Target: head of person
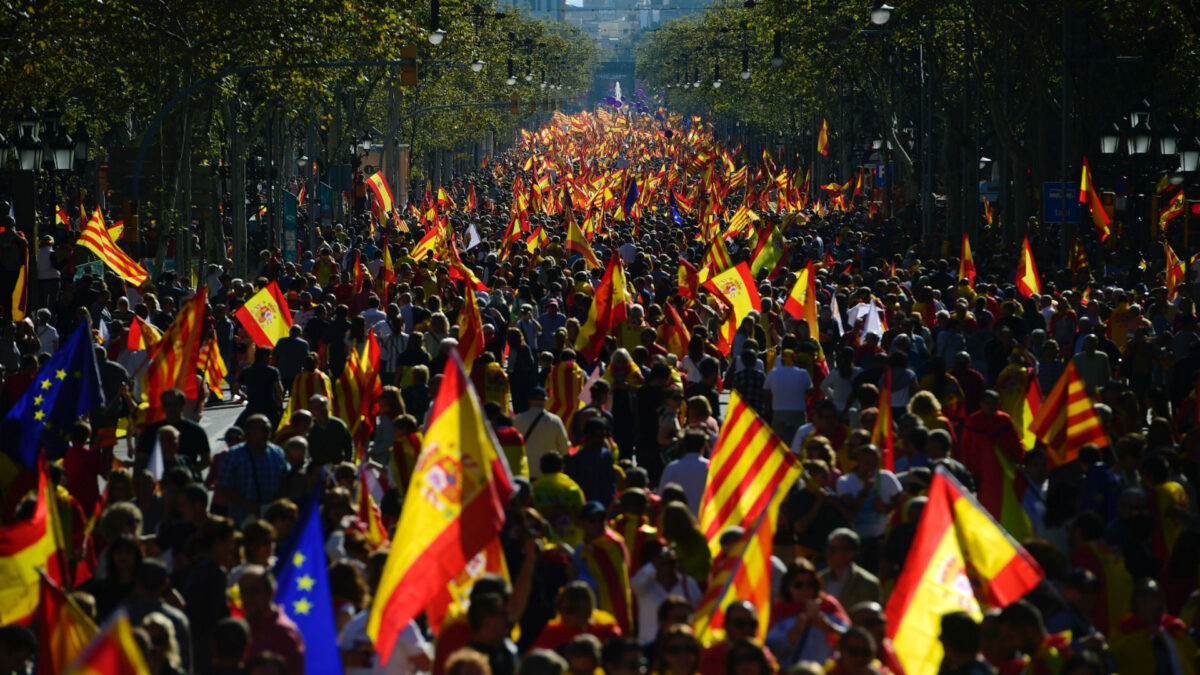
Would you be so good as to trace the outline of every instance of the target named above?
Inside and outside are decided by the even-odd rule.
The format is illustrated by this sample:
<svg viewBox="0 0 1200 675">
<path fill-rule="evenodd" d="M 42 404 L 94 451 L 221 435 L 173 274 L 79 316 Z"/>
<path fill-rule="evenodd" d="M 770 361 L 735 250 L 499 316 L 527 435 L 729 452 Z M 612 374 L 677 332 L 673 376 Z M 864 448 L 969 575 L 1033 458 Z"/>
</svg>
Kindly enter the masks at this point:
<svg viewBox="0 0 1200 675">
<path fill-rule="evenodd" d="M 579 522 L 584 534 L 584 541 L 590 541 L 600 536 L 604 533 L 606 526 L 605 518 L 606 516 L 606 509 L 602 503 L 595 501 L 589 501 L 580 509 L 579 516 Z"/>
<path fill-rule="evenodd" d="M 1000 397 L 998 392 L 989 389 L 983 392 L 980 399 L 980 410 L 987 415 L 995 415 L 1000 409 Z"/>
<path fill-rule="evenodd" d="M 265 566 L 252 564 L 246 566 L 238 580 L 238 584 L 245 615 L 249 621 L 265 616 L 274 609 L 273 600 L 276 588 L 274 577 Z"/>
<path fill-rule="evenodd" d="M 726 654 L 725 667 L 725 673 L 732 675 L 770 675 L 774 670 L 762 647 L 749 638 L 741 638 L 736 640 L 729 638 L 730 645 Z"/>
<path fill-rule="evenodd" d="M 827 563 L 830 569 L 840 574 L 850 568 L 861 546 L 861 539 L 855 531 L 849 528 L 842 527 L 834 530 L 828 535 L 825 551 Z"/>
<path fill-rule="evenodd" d="M 631 638 L 614 638 L 605 643 L 602 649 L 602 668 L 605 673 L 611 675 L 640 675 L 644 670 L 644 660 L 641 648 L 637 641 Z"/>
<path fill-rule="evenodd" d="M 541 387 L 534 387 L 529 391 L 528 398 L 528 402 L 531 407 L 543 408 L 545 406 L 547 394 L 545 389 Z"/>
<path fill-rule="evenodd" d="M 944 653 L 944 659 L 952 666 L 956 667 L 975 659 L 981 648 L 981 627 L 970 614 L 964 611 L 956 611 L 942 615 L 940 622 L 940 633 L 939 637 Z"/>
<path fill-rule="evenodd" d="M 665 630 L 660 630 L 657 648 L 660 652 L 659 661 L 660 667 L 656 668 L 656 672 L 668 672 L 683 675 L 698 672 L 701 652 L 701 644 L 687 624 L 676 624 Z"/>
<path fill-rule="evenodd" d="M 1145 578 L 1138 581 L 1135 585 L 1132 598 L 1132 613 L 1138 620 L 1147 625 L 1152 626 L 1158 626 L 1165 611 L 1165 597 L 1161 588 L 1153 578 Z"/>
<path fill-rule="evenodd" d="M 517 671 L 517 675 L 562 675 L 568 671 L 568 662 L 556 652 L 544 649 L 533 649 L 523 658 Z"/>
<path fill-rule="evenodd" d="M 840 636 L 838 643 L 838 664 L 842 671 L 850 675 L 867 674 L 871 672 L 870 665 L 875 658 L 877 643 L 871 633 L 860 627 L 852 627 Z"/>
<path fill-rule="evenodd" d="M 600 667 L 601 661 L 601 642 L 593 635 L 585 633 L 574 638 L 563 648 L 563 653 L 567 663 L 568 672 L 572 675 L 594 675 Z"/>
<path fill-rule="evenodd" d="M 787 568 L 781 580 L 780 592 L 783 599 L 802 606 L 808 601 L 819 598 L 821 591 L 821 582 L 814 564 L 806 558 L 797 557 Z"/>
<path fill-rule="evenodd" d="M 508 634 L 509 629 L 505 597 L 497 593 L 485 593 L 478 596 L 473 592 L 467 618 L 473 634 L 473 640 L 477 641 L 484 645 L 495 646 L 501 645 Z"/>
<path fill-rule="evenodd" d="M 179 389 L 170 389 L 162 393 L 160 400 L 162 408 L 168 421 L 178 421 L 182 416 L 186 400 L 184 392 Z"/>
<path fill-rule="evenodd" d="M 881 458 L 881 454 L 878 446 L 868 443 L 859 448 L 856 459 L 857 463 L 854 470 L 859 479 L 865 481 L 873 477 L 878 471 Z"/>
<path fill-rule="evenodd" d="M 877 645 L 882 644 L 886 634 L 887 618 L 883 608 L 878 602 L 870 601 L 865 601 L 856 604 L 849 609 L 849 615 L 853 626 L 861 628 L 870 633 Z"/>
<path fill-rule="evenodd" d="M 732 643 L 741 640 L 753 640 L 757 633 L 759 618 L 757 608 L 750 602 L 746 600 L 737 600 L 727 607 L 725 617 L 726 638 Z"/>
<path fill-rule="evenodd" d="M 1026 655 L 1033 655 L 1040 646 L 1047 633 L 1041 612 L 1027 600 L 1018 600 L 1003 609 L 999 616 L 999 637 L 1009 651 L 1018 651 Z"/>
<path fill-rule="evenodd" d="M 308 409 L 314 420 L 323 424 L 328 421 L 330 414 L 330 405 L 329 400 L 326 396 L 319 394 L 313 394 L 308 401 Z"/>
<path fill-rule="evenodd" d="M 271 427 L 269 419 L 266 415 L 260 414 L 255 414 L 246 419 L 244 423 L 245 438 L 247 447 L 256 450 L 261 450 L 265 449 L 269 441 L 271 432 Z"/>
<path fill-rule="evenodd" d="M 569 582 L 559 593 L 555 603 L 556 609 L 564 625 L 581 630 L 586 629 L 596 605 L 595 595 L 586 582 L 580 581 Z"/>
</svg>

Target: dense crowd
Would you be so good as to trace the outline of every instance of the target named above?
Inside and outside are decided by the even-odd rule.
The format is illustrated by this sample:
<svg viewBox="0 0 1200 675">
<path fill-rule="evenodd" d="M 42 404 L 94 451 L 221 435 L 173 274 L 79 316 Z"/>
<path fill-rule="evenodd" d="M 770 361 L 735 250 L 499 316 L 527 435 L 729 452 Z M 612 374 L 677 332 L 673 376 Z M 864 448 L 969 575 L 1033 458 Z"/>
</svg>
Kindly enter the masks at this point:
<svg viewBox="0 0 1200 675">
<path fill-rule="evenodd" d="M 36 312 L 0 327 L 0 415 L 16 404 L 49 357 L 84 318 L 95 326 L 104 406 L 74 424 L 66 451 L 50 468 L 77 579 L 68 597 L 98 623 L 125 610 L 152 673 L 300 673 L 313 644 L 274 597 L 278 547 L 294 530 L 307 496 L 317 494 L 336 634 L 332 635 L 346 673 L 878 673 L 903 673 L 884 610 L 914 542 L 930 482 L 944 471 L 974 493 L 1003 492 L 1015 512 L 993 513 L 1045 571 L 1041 585 L 1007 607 L 946 614 L 939 625 L 943 673 L 1195 673 L 1200 608 L 1200 522 L 1195 506 L 1200 335 L 1191 277 L 1167 293 L 1162 261 L 1087 238 L 1087 265 L 1052 264 L 1058 230 L 1026 226 L 1044 271 L 1041 293 L 1025 297 L 1014 284 L 1018 247 L 996 227 L 971 227 L 975 276 L 961 279 L 957 244 L 922 235 L 916 206 L 887 211 L 868 192 L 841 210 L 814 202 L 758 211 L 756 223 L 722 239 L 733 265 L 752 262 L 767 227 L 776 227 L 785 245 L 779 263 L 756 274 L 760 305 L 727 330 L 729 304 L 704 285 L 687 288 L 687 267 L 705 271 L 714 237 L 699 213 L 666 196 L 621 218 L 610 211 L 588 227 L 597 266 L 569 244 L 564 211 L 517 208 L 514 188 L 619 165 L 672 173 L 679 197 L 710 180 L 679 154 L 688 119 L 585 115 L 596 150 L 538 168 L 555 146 L 542 131 L 439 190 L 445 195 L 373 220 L 370 198 L 360 193 L 348 222 L 322 226 L 297 261 L 266 248 L 247 272 L 226 261 L 204 270 L 204 336 L 212 335 L 227 373 L 220 384 L 198 369 L 194 397 L 174 388 L 161 394 L 162 420 L 138 422 L 147 356 L 130 330 L 167 329 L 197 290 L 169 271 L 135 289 L 113 273 L 76 275 L 54 244 L 72 236 L 63 228 L 38 242 Z M 405 627 L 385 665 L 367 632 L 371 603 L 392 544 L 411 534 L 396 530 L 441 380 L 458 347 L 467 300 L 471 292 L 482 320 L 483 351 L 464 365 L 516 487 L 499 539 L 504 565 L 474 575 L 458 597 Z M 727 414 L 731 390 L 803 461 L 803 477 L 782 489 L 773 541 L 770 607 L 740 599 L 723 608 L 723 629 L 711 640 L 693 630 L 701 600 L 746 533 L 731 527 L 712 543 L 699 524 L 712 450 Z M 1070 364 L 1084 383 L 1105 437 L 1066 454 L 1026 435 L 1030 381 L 1046 396 Z M 616 256 L 629 283 L 626 316 L 605 335 L 593 359 L 577 350 L 593 297 Z M 379 345 L 375 419 L 338 418 L 338 376 L 371 343 Z M 235 312 L 270 283 L 282 291 L 292 328 L 271 347 L 259 345 Z M 0 670 L 25 673 L 43 635 L 36 625 L 0 627 Z M 413 259 L 435 207 L 453 230 L 466 279 L 442 248 Z M 783 310 L 797 279 L 811 262 L 818 310 L 815 326 Z M 201 423 L 210 405 L 245 407 L 215 444 Z M 16 520 L 29 485 L 5 497 L 5 522 Z M 744 203 L 744 186 L 724 195 L 727 216 Z M 886 412 L 890 448 L 881 448 L 875 422 Z M 678 344 L 674 316 L 690 337 Z"/>
</svg>

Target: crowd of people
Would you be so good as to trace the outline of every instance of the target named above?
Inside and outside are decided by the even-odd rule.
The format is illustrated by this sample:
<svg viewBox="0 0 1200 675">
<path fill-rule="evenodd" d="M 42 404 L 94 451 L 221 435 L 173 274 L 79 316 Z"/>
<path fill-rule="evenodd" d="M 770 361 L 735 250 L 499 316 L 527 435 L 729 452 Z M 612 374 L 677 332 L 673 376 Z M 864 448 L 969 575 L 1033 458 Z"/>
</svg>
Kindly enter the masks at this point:
<svg viewBox="0 0 1200 675">
<path fill-rule="evenodd" d="M 250 271 L 214 264 L 198 290 L 168 272 L 135 289 L 111 272 L 70 276 L 47 237 L 39 242 L 37 309 L 28 319 L 0 324 L 0 415 L 16 405 L 48 357 L 84 318 L 106 329 L 97 355 L 105 405 L 74 424 L 68 449 L 50 468 L 76 570 L 88 570 L 68 596 L 99 624 L 121 608 L 129 615 L 152 673 L 300 673 L 312 639 L 336 641 L 346 673 L 822 673 L 902 673 L 885 608 L 917 534 L 927 489 L 936 472 L 947 472 L 970 491 L 1009 490 L 1027 530 L 1013 534 L 1045 572 L 1038 589 L 1006 607 L 946 614 L 939 625 L 943 673 L 1196 673 L 1200 602 L 1200 522 L 1196 507 L 1200 331 L 1189 278 L 1167 293 L 1162 259 L 1089 241 L 1087 266 L 1045 265 L 1041 293 L 1025 296 L 1014 285 L 1018 246 L 981 223 L 972 225 L 975 275 L 960 279 L 958 251 L 922 234 L 915 205 L 891 213 L 866 193 L 839 209 L 809 198 L 780 209 L 773 161 L 737 156 L 743 177 L 703 123 L 661 113 L 565 115 L 410 208 L 373 216 L 369 199 L 359 199 L 348 222 L 320 227 L 316 246 L 293 261 L 268 248 Z M 406 500 L 433 402 L 468 312 L 470 292 L 482 318 L 483 351 L 465 366 L 516 486 L 501 535 L 505 572 L 476 575 L 463 601 L 412 622 L 388 657 L 376 653 L 366 628 L 371 604 Z M 731 390 L 803 461 L 804 477 L 784 487 L 773 544 L 770 606 L 739 599 L 725 607 L 719 637 L 703 640 L 692 627 L 711 579 L 746 534 L 735 527 L 711 542 L 699 525 L 712 448 L 722 429 Z M 198 371 L 195 397 L 175 388 L 160 395 L 163 420 L 139 424 L 146 353 L 128 333 L 146 323 L 164 332 L 196 291 L 207 293 L 203 335 L 213 335 L 227 374 L 220 384 Z M 337 635 L 303 636 L 275 596 L 276 554 L 313 490 L 318 496 Z M 1027 391 L 1050 392 L 1072 364 L 1102 425 L 1104 440 L 1063 454 L 1025 435 Z M 687 268 L 710 278 L 716 232 L 732 266 L 753 262 L 770 227 L 785 244 L 779 260 L 757 272 L 758 307 L 730 327 L 730 304 L 704 284 L 689 286 Z M 334 382 L 370 341 L 380 346 L 375 419 L 339 419 Z M 628 282 L 625 318 L 603 335 L 594 357 L 580 340 L 608 260 L 617 257 Z M 234 314 L 269 283 L 278 285 L 292 318 L 288 336 L 264 347 Z M 0 668 L 26 673 L 40 637 L 37 626 L 0 627 Z M 624 188 L 581 205 L 566 175 L 593 185 L 632 166 L 646 178 L 634 198 Z M 818 310 L 815 325 L 783 309 L 798 277 L 811 263 Z M 215 443 L 200 422 L 212 404 L 245 408 Z M 439 219 L 455 234 L 457 261 L 440 249 L 411 255 Z M 568 219 L 585 221 L 596 266 L 569 240 Z M 731 233 L 725 220 L 747 202 L 757 211 L 751 224 Z M 361 491 L 379 482 L 378 514 L 364 513 Z M 26 494 L 9 493 L 3 518 L 12 523 Z M 891 448 L 881 449 L 875 423 L 886 411 Z M 545 205 L 566 190 L 577 213 Z M 673 316 L 690 336 L 680 345 Z M 1055 236 L 1030 224 L 1044 243 Z"/>
</svg>

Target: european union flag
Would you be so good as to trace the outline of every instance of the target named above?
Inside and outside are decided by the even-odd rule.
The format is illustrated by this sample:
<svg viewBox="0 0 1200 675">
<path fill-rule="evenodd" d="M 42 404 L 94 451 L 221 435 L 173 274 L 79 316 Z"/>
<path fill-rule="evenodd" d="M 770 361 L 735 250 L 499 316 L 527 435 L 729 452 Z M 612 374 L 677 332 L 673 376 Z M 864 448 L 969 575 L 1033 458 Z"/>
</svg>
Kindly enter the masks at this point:
<svg viewBox="0 0 1200 675">
<path fill-rule="evenodd" d="M 41 369 L 0 425 L 0 437 L 19 440 L 14 444 L 5 443 L 5 452 L 18 464 L 30 469 L 36 468 L 39 448 L 45 448 L 48 459 L 57 460 L 63 456 L 68 445 L 71 428 L 78 418 L 103 405 L 104 401 L 89 322 L 84 320 Z"/>
<path fill-rule="evenodd" d="M 638 199 L 637 179 L 630 177 L 627 191 L 624 202 L 624 209 L 626 216 L 630 215 Z"/>
<path fill-rule="evenodd" d="M 276 602 L 296 625 L 304 637 L 305 647 L 305 671 L 311 673 L 343 673 L 337 638 L 320 517 L 318 492 L 314 492 L 306 501 L 301 511 L 296 528 L 280 549 L 284 554 L 279 557 L 275 573 L 277 581 Z"/>
<path fill-rule="evenodd" d="M 669 208 L 672 219 L 676 224 L 682 226 L 684 222 L 681 215 L 678 210 L 677 201 L 673 190 L 669 190 Z"/>
</svg>

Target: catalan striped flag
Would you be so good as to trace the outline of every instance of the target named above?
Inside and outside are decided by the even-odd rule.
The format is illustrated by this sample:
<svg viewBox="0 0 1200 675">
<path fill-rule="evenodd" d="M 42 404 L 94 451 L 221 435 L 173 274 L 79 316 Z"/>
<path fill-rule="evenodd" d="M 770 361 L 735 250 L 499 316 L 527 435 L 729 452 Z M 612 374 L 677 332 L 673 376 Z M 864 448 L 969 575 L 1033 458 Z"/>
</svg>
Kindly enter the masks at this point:
<svg viewBox="0 0 1200 675">
<path fill-rule="evenodd" d="M 457 349 L 465 364 L 472 364 L 483 353 L 484 344 L 483 324 L 474 289 L 466 287 L 463 293 L 463 305 L 459 313 L 458 322 L 459 327 Z"/>
<path fill-rule="evenodd" d="M 36 507 L 31 518 L 0 527 L 0 577 L 4 582 L 0 587 L 0 625 L 28 622 L 35 615 L 41 596 L 42 577 L 38 570 L 43 568 L 49 578 L 60 585 L 67 573 L 63 556 L 65 550 L 57 510 L 57 499 L 53 496 L 55 489 L 50 480 L 44 455 L 37 460 L 38 478 Z"/>
<path fill-rule="evenodd" d="M 632 300 L 626 284 L 624 270 L 619 255 L 614 254 L 608 261 L 605 272 L 595 291 L 587 319 L 577 335 L 575 346 L 576 352 L 588 363 L 595 362 L 603 345 L 604 340 L 626 317 L 627 309 Z"/>
<path fill-rule="evenodd" d="M 1185 275 L 1184 266 L 1182 260 L 1177 256 L 1167 240 L 1164 238 L 1163 242 L 1165 257 L 1165 283 L 1167 290 L 1167 295 L 1168 301 L 1174 301 L 1179 294 L 1178 289 L 1179 285 L 1183 283 Z"/>
<path fill-rule="evenodd" d="M 939 633 L 941 615 L 965 609 L 977 620 L 982 619 L 981 607 L 1005 607 L 1038 585 L 1044 575 L 1038 563 L 1008 535 L 949 473 L 939 467 L 928 491 L 928 500 L 915 534 L 914 541 L 887 606 L 887 634 L 893 641 L 906 675 L 934 675 L 938 673 L 943 654 Z"/>
<path fill-rule="evenodd" d="M 314 395 L 322 395 L 331 401 L 333 400 L 333 388 L 329 378 L 322 370 L 318 369 L 313 371 L 302 371 L 297 374 L 292 384 L 290 395 L 287 400 L 287 404 L 276 431 L 276 438 L 288 430 L 292 414 L 296 411 L 306 409 L 309 399 Z"/>
<path fill-rule="evenodd" d="M 730 269 L 733 265 L 729 252 L 721 237 L 714 237 L 711 245 L 702 262 L 702 267 L 699 273 L 699 281 L 702 283 L 726 270 Z"/>
<path fill-rule="evenodd" d="M 363 455 L 373 427 L 378 399 L 383 387 L 378 376 L 381 350 L 373 331 L 367 331 L 367 339 L 362 348 L 351 348 L 345 367 L 335 382 L 333 389 L 334 394 L 331 401 L 333 414 L 346 422 L 349 427 L 356 451 L 359 456 Z"/>
<path fill-rule="evenodd" d="M 162 339 L 162 331 L 136 314 L 131 322 L 127 338 L 127 349 L 131 351 L 138 350 L 153 351 Z"/>
<path fill-rule="evenodd" d="M 1091 443 L 1099 447 L 1109 446 L 1109 441 L 1093 408 L 1093 403 L 1073 363 L 1070 361 L 1054 387 L 1046 397 L 1029 426 L 1029 430 L 1045 443 L 1052 465 L 1062 465 L 1075 459 L 1082 445 Z"/>
<path fill-rule="evenodd" d="M 878 412 L 871 436 L 871 443 L 879 449 L 881 454 L 880 467 L 885 470 L 894 471 L 893 417 L 891 404 L 892 386 L 891 368 L 886 368 L 879 397 Z"/>
<path fill-rule="evenodd" d="M 785 255 L 784 237 L 777 226 L 769 225 L 769 230 L 765 236 L 761 236 L 752 257 L 750 271 L 755 278 L 761 270 L 766 269 L 768 273 L 768 278 L 775 276 L 777 270 Z"/>
<path fill-rule="evenodd" d="M 817 151 L 824 156 L 828 156 L 828 147 L 829 143 L 828 136 L 828 126 L 826 118 L 822 118 L 817 143 Z"/>
<path fill-rule="evenodd" d="M 1100 241 L 1104 242 L 1110 235 L 1112 221 L 1106 212 L 1094 185 L 1086 155 L 1082 161 L 1082 172 L 1080 184 L 1079 202 L 1088 204 L 1096 233 Z"/>
<path fill-rule="evenodd" d="M 64 672 L 70 675 L 149 675 L 150 671 L 133 631 L 133 627 L 125 609 L 121 608 L 116 611 L 74 661 Z"/>
<path fill-rule="evenodd" d="M 1034 294 L 1041 294 L 1040 282 L 1028 237 L 1026 236 L 1023 241 L 1016 276 L 1016 285 L 1019 292 L 1027 298 Z"/>
<path fill-rule="evenodd" d="M 974 281 L 976 276 L 976 270 L 972 253 L 968 234 L 964 230 L 963 234 L 961 250 L 960 263 L 958 274 L 959 279 L 968 279 L 969 285 L 973 288 Z"/>
<path fill-rule="evenodd" d="M 397 531 L 408 533 L 393 543 L 371 607 L 367 630 L 384 665 L 388 661 L 401 631 L 438 596 L 445 584 L 455 578 L 481 550 L 498 537 L 504 522 L 504 508 L 513 492 L 512 479 L 494 434 L 484 421 L 481 406 L 457 353 L 452 352 L 434 403 L 422 451 L 409 486 L 409 494 L 420 494 L 422 498 L 405 500 Z"/>
<path fill-rule="evenodd" d="M 394 198 L 382 172 L 377 172 L 364 182 L 373 195 L 372 209 L 376 218 L 381 224 L 386 222 L 388 216 L 395 208 Z"/>
<path fill-rule="evenodd" d="M 127 282 L 139 287 L 150 276 L 138 263 L 116 245 L 104 223 L 103 215 L 98 207 L 76 241 L 90 250 L 107 266 Z"/>
<path fill-rule="evenodd" d="M 388 301 L 388 292 L 391 284 L 395 283 L 397 278 L 393 261 L 388 243 L 385 236 L 381 244 L 382 260 L 379 277 L 376 281 L 376 286 L 380 295 L 381 302 L 386 305 Z"/>
<path fill-rule="evenodd" d="M 545 411 L 555 414 L 560 418 L 567 429 L 571 429 L 571 421 L 575 413 L 583 406 L 582 396 L 587 376 L 579 365 L 573 360 L 559 362 L 554 365 L 547 377 L 546 387 L 547 401 Z"/>
<path fill-rule="evenodd" d="M 196 375 L 202 336 L 201 332 L 205 315 L 207 294 L 206 287 L 200 286 L 191 299 L 184 303 L 175 319 L 168 328 L 155 350 L 150 354 L 142 394 L 145 416 L 142 424 L 150 424 L 163 418 L 165 414 L 161 407 L 161 395 L 166 391 L 173 388 L 181 389 L 188 398 L 195 399 L 198 395 Z"/>
<path fill-rule="evenodd" d="M 435 251 L 442 238 L 442 229 L 440 224 L 434 224 L 426 233 L 409 254 L 414 260 L 419 261 L 426 255 Z"/>
<path fill-rule="evenodd" d="M 724 628 L 725 609 L 736 600 L 749 600 L 760 612 L 757 639 L 761 642 L 766 639 L 771 596 L 772 555 L 773 539 L 777 523 L 778 509 L 768 508 L 763 510 L 730 554 L 719 553 L 714 561 L 706 589 L 694 614 L 693 630 L 697 638 L 706 646 L 717 641 L 718 631 Z"/>
<path fill-rule="evenodd" d="M 593 540 L 584 542 L 580 550 L 580 557 L 596 584 L 595 588 L 598 608 L 612 615 L 626 635 L 633 629 L 633 601 L 629 578 L 630 558 L 624 539 L 610 527 L 606 527 L 604 532 Z"/>
<path fill-rule="evenodd" d="M 73 230 L 71 221 L 67 213 L 60 204 L 56 207 L 55 218 L 55 225 L 65 227 L 69 230 Z"/>
<path fill-rule="evenodd" d="M 714 556 L 720 552 L 720 535 L 725 529 L 737 526 L 749 532 L 755 527 L 754 517 L 766 510 L 777 511 L 779 501 L 786 492 L 779 486 L 789 486 L 798 479 L 802 470 L 800 459 L 791 453 L 788 447 L 734 390 L 730 395 L 726 417 L 713 449 L 705 488 L 701 504 L 699 521 Z"/>
<path fill-rule="evenodd" d="M 734 337 L 743 320 L 753 311 L 761 311 L 761 299 L 748 265 L 743 261 L 736 266 L 726 270 L 704 282 L 704 286 L 730 306 L 731 310 L 729 317 L 722 327 L 718 336 L 718 348 L 727 355 L 732 350 Z"/>
<path fill-rule="evenodd" d="M 204 374 L 208 385 L 220 398 L 224 398 L 222 383 L 226 380 L 228 373 L 227 367 L 218 350 L 215 331 L 210 331 L 210 335 L 201 348 L 199 362 L 199 367 Z"/>
</svg>

